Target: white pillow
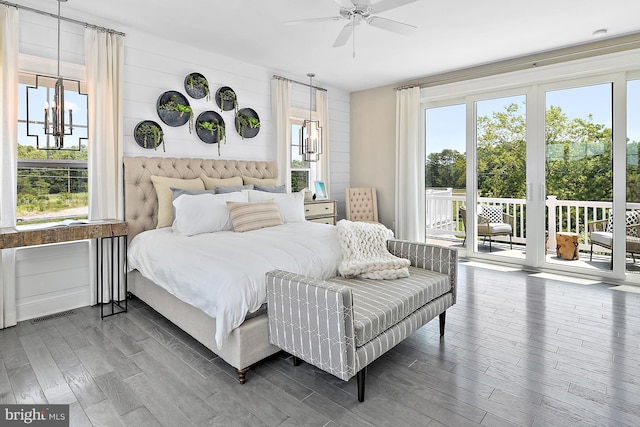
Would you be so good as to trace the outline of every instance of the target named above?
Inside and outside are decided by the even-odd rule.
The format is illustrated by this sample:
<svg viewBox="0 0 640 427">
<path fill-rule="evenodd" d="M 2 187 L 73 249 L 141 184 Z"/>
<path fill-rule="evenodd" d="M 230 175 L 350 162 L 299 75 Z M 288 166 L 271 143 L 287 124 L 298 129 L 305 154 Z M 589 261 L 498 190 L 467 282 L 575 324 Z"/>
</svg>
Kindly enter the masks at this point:
<svg viewBox="0 0 640 427">
<path fill-rule="evenodd" d="M 227 230 L 233 230 L 233 227 L 226 202 L 228 201 L 241 202 L 248 202 L 248 195 L 244 192 L 234 192 L 236 193 L 218 194 L 206 194 L 189 195 L 185 194 L 178 197 L 172 202 L 175 209 L 175 219 L 172 225 L 172 229 L 175 233 L 190 236 L 203 233 Z"/>
<path fill-rule="evenodd" d="M 249 202 L 258 202 L 262 201 L 275 200 L 282 219 L 284 223 L 305 222 L 304 207 L 304 196 L 301 192 L 284 194 L 282 193 L 272 193 L 253 190 L 245 190 L 248 194 Z"/>
</svg>

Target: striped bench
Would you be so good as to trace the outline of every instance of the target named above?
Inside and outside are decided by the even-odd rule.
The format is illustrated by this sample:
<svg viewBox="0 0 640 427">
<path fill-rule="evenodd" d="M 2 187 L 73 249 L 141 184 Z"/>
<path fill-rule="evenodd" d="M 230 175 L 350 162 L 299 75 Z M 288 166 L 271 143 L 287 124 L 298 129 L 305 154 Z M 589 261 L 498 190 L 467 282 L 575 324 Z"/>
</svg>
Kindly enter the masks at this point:
<svg viewBox="0 0 640 427">
<path fill-rule="evenodd" d="M 388 280 L 334 278 L 326 280 L 316 279 L 279 270 L 266 273 L 270 342 L 294 356 L 295 365 L 301 359 L 346 381 L 357 376 L 358 401 L 363 401 L 366 370 L 368 365 L 435 317 L 439 315 L 440 335 L 444 334 L 446 309 L 455 304 L 457 279 L 457 253 L 455 249 L 397 240 L 389 240 L 387 246 L 391 254 L 411 260 L 410 276 L 402 279 Z"/>
</svg>

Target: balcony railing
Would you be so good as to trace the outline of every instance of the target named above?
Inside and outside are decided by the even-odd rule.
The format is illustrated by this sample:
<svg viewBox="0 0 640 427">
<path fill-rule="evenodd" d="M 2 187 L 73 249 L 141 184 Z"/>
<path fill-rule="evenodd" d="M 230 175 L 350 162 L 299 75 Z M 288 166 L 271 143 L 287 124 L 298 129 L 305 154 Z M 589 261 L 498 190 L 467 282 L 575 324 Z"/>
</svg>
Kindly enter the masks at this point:
<svg viewBox="0 0 640 427">
<path fill-rule="evenodd" d="M 546 202 L 546 229 L 549 233 L 549 248 L 555 247 L 555 232 L 574 232 L 580 234 L 580 249 L 588 251 L 587 226 L 588 222 L 596 220 L 606 219 L 612 206 L 612 202 L 562 200 L 557 200 L 557 196 L 548 196 Z M 459 212 L 461 206 L 466 206 L 466 194 L 454 194 L 452 189 L 426 189 L 426 235 L 453 235 L 461 237 L 465 236 L 465 232 Z M 494 198 L 478 197 L 478 204 L 501 206 L 505 212 L 514 216 L 514 227 L 513 242 L 522 244 L 526 243 L 526 199 L 508 198 Z M 640 203 L 627 203 L 627 209 L 640 209 Z"/>
</svg>

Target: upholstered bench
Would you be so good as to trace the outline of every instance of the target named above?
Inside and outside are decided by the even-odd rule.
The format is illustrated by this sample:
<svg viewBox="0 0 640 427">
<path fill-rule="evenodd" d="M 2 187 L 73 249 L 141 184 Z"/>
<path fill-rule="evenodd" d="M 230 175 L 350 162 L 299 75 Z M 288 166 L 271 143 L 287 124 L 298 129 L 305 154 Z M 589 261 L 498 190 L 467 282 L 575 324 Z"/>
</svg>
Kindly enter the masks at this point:
<svg viewBox="0 0 640 427">
<path fill-rule="evenodd" d="M 397 240 L 389 240 L 387 246 L 391 254 L 411 260 L 410 277 L 392 280 L 352 279 L 337 277 L 327 280 L 316 279 L 279 270 L 269 272 L 266 276 L 270 342 L 294 356 L 294 362 L 301 359 L 346 381 L 357 375 L 358 400 L 362 402 L 364 397 L 366 366 L 399 343 L 419 328 L 437 316 L 440 322 L 440 335 L 444 334 L 446 309 L 455 304 L 457 279 L 457 253 L 455 249 Z"/>
</svg>

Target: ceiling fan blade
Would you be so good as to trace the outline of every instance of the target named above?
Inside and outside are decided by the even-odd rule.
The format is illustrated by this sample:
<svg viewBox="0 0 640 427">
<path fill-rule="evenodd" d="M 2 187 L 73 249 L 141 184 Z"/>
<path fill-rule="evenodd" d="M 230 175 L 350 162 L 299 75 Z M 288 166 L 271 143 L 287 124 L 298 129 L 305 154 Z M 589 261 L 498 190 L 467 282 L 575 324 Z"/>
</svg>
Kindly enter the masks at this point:
<svg viewBox="0 0 640 427">
<path fill-rule="evenodd" d="M 286 25 L 293 25 L 305 23 L 323 22 L 330 21 L 336 21 L 342 19 L 344 19 L 340 16 L 334 16 L 332 17 L 328 17 L 316 18 L 308 19 L 296 20 L 280 22 L 283 24 Z"/>
<path fill-rule="evenodd" d="M 383 12 L 399 7 L 403 6 L 410 3 L 416 2 L 418 0 L 382 0 L 376 3 L 375 3 L 370 6 L 374 13 L 379 13 Z"/>
<path fill-rule="evenodd" d="M 355 2 L 354 2 L 350 0 L 333 0 L 342 8 L 351 9 L 355 6 Z"/>
<path fill-rule="evenodd" d="M 395 21 L 384 18 L 374 16 L 367 19 L 367 23 L 375 27 L 379 28 L 396 33 L 405 35 L 409 35 L 414 32 L 417 28 L 415 26 Z"/>
<path fill-rule="evenodd" d="M 349 24 L 345 25 L 339 34 L 333 45 L 333 47 L 339 47 L 344 46 L 351 36 L 353 32 L 353 26 L 350 22 Z"/>
</svg>

